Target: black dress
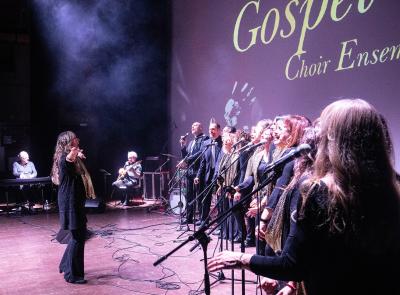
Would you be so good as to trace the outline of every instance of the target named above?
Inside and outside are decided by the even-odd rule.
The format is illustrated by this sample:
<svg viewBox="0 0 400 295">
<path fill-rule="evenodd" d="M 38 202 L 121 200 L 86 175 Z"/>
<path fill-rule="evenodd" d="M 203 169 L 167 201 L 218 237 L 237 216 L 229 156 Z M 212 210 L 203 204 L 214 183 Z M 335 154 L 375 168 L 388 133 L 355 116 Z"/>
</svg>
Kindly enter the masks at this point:
<svg viewBox="0 0 400 295">
<path fill-rule="evenodd" d="M 59 164 L 59 178 L 60 182 L 58 190 L 58 201 L 60 221 L 61 228 L 71 232 L 71 238 L 65 251 L 59 266 L 60 272 L 64 272 L 64 277 L 66 281 L 73 282 L 84 279 L 84 249 L 86 232 L 86 228 L 85 199 L 86 197 L 85 190 L 81 175 L 77 171 L 74 163 L 67 161 L 65 152 L 61 157 Z"/>
</svg>

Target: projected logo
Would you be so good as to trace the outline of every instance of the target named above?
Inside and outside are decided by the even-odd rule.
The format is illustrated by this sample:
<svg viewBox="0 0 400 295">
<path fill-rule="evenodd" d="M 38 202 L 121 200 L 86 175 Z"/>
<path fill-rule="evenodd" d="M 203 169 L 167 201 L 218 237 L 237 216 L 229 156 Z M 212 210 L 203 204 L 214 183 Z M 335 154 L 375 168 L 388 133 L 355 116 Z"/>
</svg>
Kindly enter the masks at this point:
<svg viewBox="0 0 400 295">
<path fill-rule="evenodd" d="M 224 119 L 225 119 L 227 125 L 230 126 L 238 127 L 240 119 L 248 115 L 250 116 L 253 107 L 257 99 L 254 93 L 253 95 L 255 87 L 251 87 L 248 82 L 245 82 L 242 87 L 238 86 L 238 82 L 236 80 L 232 90 L 231 97 L 227 101 L 225 105 Z"/>
</svg>

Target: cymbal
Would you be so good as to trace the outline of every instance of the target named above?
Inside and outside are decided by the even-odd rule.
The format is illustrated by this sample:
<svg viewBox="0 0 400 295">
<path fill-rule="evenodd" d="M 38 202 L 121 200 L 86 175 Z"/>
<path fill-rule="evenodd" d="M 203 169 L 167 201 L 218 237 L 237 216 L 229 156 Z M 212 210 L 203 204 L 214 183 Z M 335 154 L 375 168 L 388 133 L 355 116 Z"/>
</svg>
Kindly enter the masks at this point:
<svg viewBox="0 0 400 295">
<path fill-rule="evenodd" d="M 161 153 L 161 155 L 168 157 L 175 158 L 179 158 L 177 156 L 170 154 L 165 154 Z"/>
</svg>

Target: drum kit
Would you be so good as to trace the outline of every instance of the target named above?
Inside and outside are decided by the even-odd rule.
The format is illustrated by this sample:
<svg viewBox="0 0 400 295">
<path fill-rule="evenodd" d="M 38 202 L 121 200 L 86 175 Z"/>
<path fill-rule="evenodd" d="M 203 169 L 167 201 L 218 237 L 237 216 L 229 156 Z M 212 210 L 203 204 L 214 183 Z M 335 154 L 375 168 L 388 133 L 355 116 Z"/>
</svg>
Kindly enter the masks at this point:
<svg viewBox="0 0 400 295">
<path fill-rule="evenodd" d="M 169 186 L 169 207 L 168 211 L 176 215 L 181 215 L 185 212 L 186 208 L 186 187 L 187 183 L 185 175 L 186 175 L 186 169 L 178 168 L 168 184 Z M 177 156 L 170 154 L 160 154 L 169 158 L 178 158 Z"/>
<path fill-rule="evenodd" d="M 180 215 L 185 212 L 186 206 L 186 187 L 187 183 L 185 175 L 186 173 L 186 169 L 182 169 L 178 168 L 177 172 L 175 173 L 175 177 L 171 178 L 171 183 L 169 199 L 169 205 L 171 212 L 177 215 Z"/>
</svg>

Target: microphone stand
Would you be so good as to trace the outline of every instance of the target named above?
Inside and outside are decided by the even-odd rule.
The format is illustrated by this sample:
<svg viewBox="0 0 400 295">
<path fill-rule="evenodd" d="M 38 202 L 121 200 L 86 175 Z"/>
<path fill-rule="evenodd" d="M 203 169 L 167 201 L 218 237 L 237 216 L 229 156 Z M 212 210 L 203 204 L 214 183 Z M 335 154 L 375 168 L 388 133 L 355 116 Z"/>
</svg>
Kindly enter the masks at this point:
<svg viewBox="0 0 400 295">
<path fill-rule="evenodd" d="M 209 191 L 210 190 L 211 190 L 218 178 L 217 176 L 206 188 L 204 188 L 202 192 L 199 193 L 197 197 L 188 204 L 189 205 L 191 205 L 196 201 L 202 196 L 205 194 L 205 195 L 202 200 L 203 203 L 204 201 L 204 200 Z M 220 172 L 218 176 L 221 176 L 222 173 L 224 173 L 237 161 L 238 161 L 239 157 L 233 161 L 230 165 Z M 243 147 L 236 151 L 236 153 L 247 149 L 248 148 L 246 145 L 246 148 Z M 248 157 L 247 162 L 249 159 Z"/>
<path fill-rule="evenodd" d="M 205 152 L 208 148 L 210 146 L 207 146 L 195 159 L 187 168 L 185 172 L 180 175 L 179 176 L 178 180 L 173 183 L 173 185 L 169 187 L 169 192 L 173 189 L 176 184 L 179 183 L 180 200 L 178 204 L 178 205 L 173 208 L 168 209 L 172 210 L 178 207 L 182 209 L 183 205 L 181 195 L 181 184 L 183 177 L 186 177 L 188 172 L 197 162 Z M 172 181 L 176 176 L 178 172 L 181 168 L 178 168 L 171 179 L 168 185 L 170 185 Z M 187 160 L 187 158 L 191 155 L 187 154 L 187 156 L 182 160 L 183 162 Z M 182 216 L 180 211 L 180 224 L 182 221 Z M 187 222 L 187 230 L 189 230 L 189 227 Z M 193 202 L 192 203 L 191 201 L 190 206 L 192 206 Z M 189 185 L 194 185 L 192 184 L 186 184 Z M 197 200 L 197 198 L 194 199 Z M 189 206 L 189 205 L 190 204 L 186 205 Z M 195 220 L 195 215 L 194 218 Z"/>
<path fill-rule="evenodd" d="M 212 233 L 216 228 L 230 216 L 231 216 L 233 211 L 239 209 L 246 202 L 256 193 L 262 189 L 265 186 L 272 181 L 272 177 L 268 177 L 265 181 L 260 184 L 254 191 L 247 195 L 241 200 L 231 208 L 224 212 L 219 216 L 213 220 L 211 220 L 209 224 L 205 223 L 202 226 L 179 245 L 166 254 L 167 255 L 162 256 L 153 263 L 153 266 L 157 266 L 178 250 L 191 241 L 198 240 L 198 242 L 189 250 L 192 251 L 200 245 L 203 249 L 204 263 L 204 286 L 205 284 L 204 291 L 206 295 L 210 295 L 210 286 L 209 273 L 207 267 L 207 249 L 210 239 L 206 232 L 209 228 L 210 232 L 208 234 Z M 213 228 L 211 229 L 214 224 L 218 224 Z"/>
<path fill-rule="evenodd" d="M 191 203 L 195 202 L 200 196 L 206 192 L 205 196 L 203 197 L 202 202 L 204 202 L 205 198 L 216 182 L 222 174 L 226 174 L 229 169 L 239 160 L 239 155 L 235 160 L 218 172 L 218 176 L 194 199 Z M 223 241 L 222 237 L 224 230 L 222 229 L 224 224 L 227 225 L 226 219 L 229 217 L 234 218 L 230 214 L 220 222 L 219 222 L 215 228 L 210 231 L 210 234 L 218 228 L 220 228 L 219 241 L 220 239 L 220 251 L 223 251 Z M 211 211 L 208 216 L 204 221 L 205 224 L 207 224 L 215 210 L 217 210 L 221 203 L 224 205 L 224 196 L 226 191 L 224 188 L 224 192 L 219 199 L 215 207 Z M 221 269 L 216 276 L 217 281 L 224 280 L 225 276 Z M 237 151 L 229 154 L 227 162 L 230 162 L 231 157 L 236 153 L 245 149 L 240 149 Z M 234 278 L 232 275 L 232 295 L 234 288 Z M 193 251 L 197 247 L 199 243 L 190 250 Z M 244 279 L 242 282 L 242 290 L 244 290 Z M 241 249 L 244 249 L 244 241 L 242 241 L 242 245 Z M 236 205 L 237 211 L 242 208 Z M 221 215 L 218 216 L 223 216 L 223 212 L 229 212 L 222 210 Z M 205 242 L 203 241 L 201 242 L 199 241 L 202 247 L 204 246 L 201 244 Z M 248 161 L 250 157 L 246 158 L 246 162 Z M 233 247 L 233 240 L 232 242 L 232 249 Z M 242 277 L 244 278 L 244 274 Z M 208 282 L 209 284 L 209 277 Z M 232 229 L 233 232 L 233 226 Z"/>
<path fill-rule="evenodd" d="M 155 171 L 156 173 L 159 169 L 160 174 L 161 173 L 161 169 L 171 160 L 169 159 L 171 158 L 167 157 L 166 161 L 159 166 Z"/>
<path fill-rule="evenodd" d="M 186 172 L 179 176 L 179 178 L 172 186 L 171 184 L 172 180 L 176 177 L 177 173 L 181 168 L 178 168 L 176 171 L 168 184 L 170 186 L 169 190 L 171 191 L 177 183 L 179 183 L 184 176 L 186 176 L 190 168 L 192 168 L 197 162 L 205 152 L 211 145 L 207 145 L 205 149 L 202 151 L 201 152 L 191 164 L 187 167 Z M 181 160 L 181 161 L 185 162 L 188 158 L 190 155 L 191 154 L 187 154 L 186 157 Z"/>
<path fill-rule="evenodd" d="M 229 234 L 228 229 L 229 229 L 227 219 L 226 221 L 221 222 L 219 230 L 220 253 L 224 250 L 223 241 L 223 236 L 225 233 L 226 244 L 224 249 L 228 249 L 228 244 Z M 207 219 L 209 219 L 212 214 L 216 209 L 221 208 L 220 213 L 225 212 L 226 208 L 225 206 L 226 204 L 225 200 L 227 192 L 227 187 L 231 187 L 231 183 L 227 186 L 221 186 L 221 194 L 218 201 L 216 205 L 210 213 Z M 229 162 L 229 165 L 224 167 L 218 174 L 216 180 L 218 180 L 223 174 L 225 175 L 224 180 L 225 182 L 228 171 L 239 159 L 240 154 L 233 162 L 230 162 L 232 157 L 237 151 L 232 151 L 234 152 L 229 153 L 226 159 L 224 164 Z M 234 221 L 233 216 L 230 216 L 230 220 L 231 238 L 232 238 L 231 243 L 232 250 L 233 252 L 234 243 L 233 239 L 234 233 L 233 226 Z M 218 281 L 224 280 L 226 278 L 222 270 L 220 270 L 217 275 L 212 274 L 210 275 L 216 278 L 216 280 L 213 284 Z M 232 286 L 232 294 L 234 294 L 234 271 L 232 270 L 231 282 Z"/>
<path fill-rule="evenodd" d="M 218 175 L 209 186 L 211 186 L 211 188 L 206 187 L 200 194 L 196 199 L 207 190 L 212 188 L 215 183 L 222 174 L 226 173 L 235 162 L 239 161 L 240 153 L 239 156 L 232 162 L 218 173 Z M 232 225 L 232 239 L 233 237 L 233 218 L 232 213 L 225 218 L 213 229 L 208 233 L 211 233 L 218 228 L 222 228 L 223 224 L 227 225 L 226 219 L 230 217 L 232 218 L 231 227 Z M 216 205 L 210 213 L 205 222 L 206 225 L 208 221 L 211 217 L 213 213 L 218 207 L 220 203 L 224 204 L 223 199 L 225 197 L 221 196 Z M 239 153 L 246 150 L 249 151 L 253 148 L 257 148 L 252 146 L 245 146 L 233 152 L 229 156 L 228 161 L 235 153 Z M 242 204 L 246 202 L 242 200 L 235 205 L 230 208 L 233 209 L 228 212 L 235 212 L 243 208 Z M 243 269 L 241 273 L 242 281 L 242 294 L 245 295 L 245 272 Z M 244 253 L 245 252 L 244 239 L 245 234 L 242 228 L 241 252 Z M 221 269 L 216 276 L 217 281 L 225 279 L 225 275 Z M 223 249 L 223 245 L 222 236 L 223 230 L 220 229 L 220 251 L 224 250 Z M 234 294 L 234 271 L 232 271 L 232 276 L 231 280 L 232 286 L 232 294 Z M 271 176 L 266 184 L 263 185 L 260 189 L 264 187 L 267 184 L 273 180 L 273 176 Z M 192 247 L 191 252 L 200 244 L 197 242 L 196 246 Z M 245 162 L 247 163 L 251 156 L 248 156 Z M 233 239 L 231 245 L 233 251 L 234 247 Z M 251 193 L 251 196 L 260 190 L 258 190 Z M 268 167 L 266 168 L 263 174 L 267 171 Z M 226 246 L 228 248 L 228 241 Z M 201 200 L 204 201 L 205 197 Z M 248 200 L 249 198 L 244 197 Z M 231 184 L 227 186 L 228 188 Z M 223 195 L 227 192 L 225 191 Z"/>
</svg>

